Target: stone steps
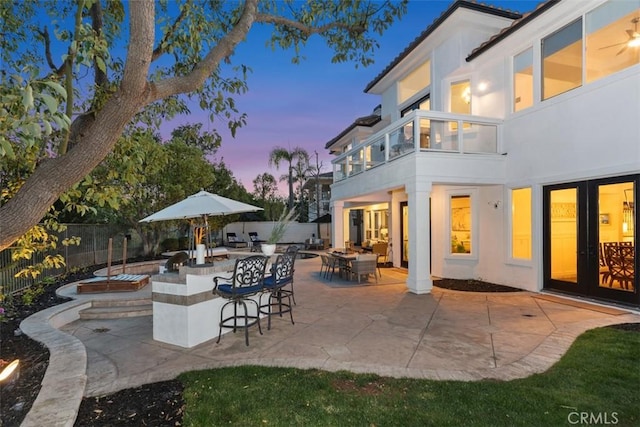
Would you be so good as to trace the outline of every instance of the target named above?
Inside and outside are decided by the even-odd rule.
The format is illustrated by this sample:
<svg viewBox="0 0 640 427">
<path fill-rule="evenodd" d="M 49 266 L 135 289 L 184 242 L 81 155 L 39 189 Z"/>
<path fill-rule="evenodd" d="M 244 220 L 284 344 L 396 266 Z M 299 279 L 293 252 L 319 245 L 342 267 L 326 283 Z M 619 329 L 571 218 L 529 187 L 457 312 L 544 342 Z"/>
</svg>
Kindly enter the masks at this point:
<svg viewBox="0 0 640 427">
<path fill-rule="evenodd" d="M 152 316 L 152 300 L 144 297 L 143 299 L 123 300 L 94 300 L 91 307 L 80 311 L 79 314 L 80 319 L 85 320 L 108 319 L 130 318 L 133 317 Z"/>
</svg>

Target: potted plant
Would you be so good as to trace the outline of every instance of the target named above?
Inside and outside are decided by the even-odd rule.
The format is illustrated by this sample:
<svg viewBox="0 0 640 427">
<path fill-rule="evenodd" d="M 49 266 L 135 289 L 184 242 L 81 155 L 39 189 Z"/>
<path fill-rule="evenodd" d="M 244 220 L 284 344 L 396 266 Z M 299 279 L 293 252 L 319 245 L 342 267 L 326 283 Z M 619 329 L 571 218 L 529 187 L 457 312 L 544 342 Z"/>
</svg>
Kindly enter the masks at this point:
<svg viewBox="0 0 640 427">
<path fill-rule="evenodd" d="M 264 255 L 269 256 L 273 255 L 275 253 L 276 245 L 283 237 L 290 223 L 296 219 L 297 217 L 294 210 L 284 211 L 278 220 L 274 225 L 270 234 L 265 243 L 261 243 L 261 249 Z"/>
</svg>

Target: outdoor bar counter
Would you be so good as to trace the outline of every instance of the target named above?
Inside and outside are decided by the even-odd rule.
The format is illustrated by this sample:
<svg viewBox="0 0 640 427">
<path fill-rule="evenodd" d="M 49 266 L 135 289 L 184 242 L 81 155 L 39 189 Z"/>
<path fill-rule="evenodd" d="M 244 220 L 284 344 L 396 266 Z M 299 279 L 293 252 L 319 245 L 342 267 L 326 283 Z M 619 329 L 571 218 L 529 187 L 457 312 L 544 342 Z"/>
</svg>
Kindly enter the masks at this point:
<svg viewBox="0 0 640 427">
<path fill-rule="evenodd" d="M 235 258 L 208 264 L 185 266 L 180 267 L 179 273 L 165 273 L 152 276 L 153 328 L 153 339 L 162 342 L 186 348 L 190 348 L 217 337 L 219 330 L 220 309 L 227 300 L 213 295 L 212 290 L 214 286 L 213 276 L 225 276 L 230 277 L 235 263 Z M 222 334 L 232 330 L 223 328 Z M 257 299 L 257 295 L 251 298 Z"/>
</svg>

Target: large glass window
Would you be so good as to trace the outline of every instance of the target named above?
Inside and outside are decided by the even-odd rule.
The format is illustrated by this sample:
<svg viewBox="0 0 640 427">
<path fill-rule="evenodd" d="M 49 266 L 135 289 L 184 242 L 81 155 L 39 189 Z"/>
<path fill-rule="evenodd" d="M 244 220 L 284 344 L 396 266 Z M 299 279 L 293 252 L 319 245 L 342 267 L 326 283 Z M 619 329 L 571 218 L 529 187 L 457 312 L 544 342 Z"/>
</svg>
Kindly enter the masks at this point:
<svg viewBox="0 0 640 427">
<path fill-rule="evenodd" d="M 533 106 L 533 51 L 531 47 L 523 52 L 514 57 L 513 72 L 514 98 L 513 111 L 518 111 Z"/>
<path fill-rule="evenodd" d="M 430 85 L 430 61 L 426 61 L 414 70 L 406 77 L 399 82 L 398 92 L 398 103 L 402 103 Z"/>
<path fill-rule="evenodd" d="M 471 199 L 471 195 L 454 195 L 450 199 L 451 249 L 451 254 L 470 254 L 472 249 L 471 244 L 472 228 Z"/>
<path fill-rule="evenodd" d="M 531 203 L 531 188 L 521 188 L 511 190 L 511 207 L 512 211 L 511 222 L 512 222 L 511 229 L 511 258 L 518 259 L 530 260 L 532 247 L 532 226 Z"/>
<path fill-rule="evenodd" d="M 586 15 L 586 81 L 590 82 L 627 68 L 640 62 L 640 8 L 637 1 L 628 1 L 614 0 L 606 3 L 592 11 Z"/>
<path fill-rule="evenodd" d="M 581 86 L 582 82 L 582 19 L 578 19 L 567 26 L 545 38 L 542 42 L 542 47 L 543 99 L 547 99 L 575 88 Z"/>
</svg>

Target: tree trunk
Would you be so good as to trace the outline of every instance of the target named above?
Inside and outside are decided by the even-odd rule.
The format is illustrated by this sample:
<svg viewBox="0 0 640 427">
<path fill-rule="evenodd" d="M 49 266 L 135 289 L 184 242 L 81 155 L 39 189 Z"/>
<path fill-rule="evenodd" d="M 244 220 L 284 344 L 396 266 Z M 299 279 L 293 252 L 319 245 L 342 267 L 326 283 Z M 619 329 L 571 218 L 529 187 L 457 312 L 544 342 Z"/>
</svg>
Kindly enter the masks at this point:
<svg viewBox="0 0 640 427">
<path fill-rule="evenodd" d="M 153 84 L 148 83 L 147 78 L 153 54 L 155 31 L 155 11 L 154 0 L 136 0 L 128 3 L 130 14 L 129 44 L 122 81 L 117 91 L 108 99 L 103 108 L 92 116 L 79 116 L 72 125 L 70 139 L 75 144 L 67 153 L 59 157 L 45 160 L 38 166 L 13 198 L 0 208 L 0 251 L 8 247 L 42 219 L 56 200 L 66 191 L 90 173 L 112 150 L 123 130 L 141 108 L 157 100 L 173 95 L 190 92 L 201 86 L 224 58 L 232 54 L 236 45 L 244 39 L 255 19 L 257 0 L 247 0 L 240 20 L 187 76 L 169 78 Z"/>
</svg>

